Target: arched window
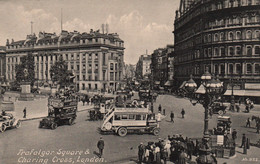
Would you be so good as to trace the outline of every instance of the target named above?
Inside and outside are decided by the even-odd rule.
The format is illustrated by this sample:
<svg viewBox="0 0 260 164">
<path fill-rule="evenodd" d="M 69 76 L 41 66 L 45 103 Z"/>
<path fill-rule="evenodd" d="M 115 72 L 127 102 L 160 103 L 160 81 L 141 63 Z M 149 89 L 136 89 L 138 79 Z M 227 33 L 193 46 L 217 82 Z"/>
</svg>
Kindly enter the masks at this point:
<svg viewBox="0 0 260 164">
<path fill-rule="evenodd" d="M 229 40 L 233 40 L 233 32 L 229 32 Z"/>
<path fill-rule="evenodd" d="M 246 64 L 247 71 L 247 75 L 248 74 L 252 73 L 252 64 Z"/>
<path fill-rule="evenodd" d="M 214 36 L 214 41 L 216 41 L 217 43 L 218 39 L 218 35 L 217 32 Z"/>
<path fill-rule="evenodd" d="M 236 73 L 239 74 L 241 73 L 242 67 L 241 69 L 241 64 L 236 64 Z"/>
<path fill-rule="evenodd" d="M 215 67 L 214 70 L 215 74 L 218 75 L 219 73 L 219 66 L 217 64 L 213 66 Z"/>
<path fill-rule="evenodd" d="M 236 33 L 236 39 L 240 40 L 242 37 L 241 38 L 241 33 L 242 32 L 238 31 Z"/>
<path fill-rule="evenodd" d="M 258 31 L 255 31 L 255 37 L 256 39 L 260 39 L 260 31 L 256 30 Z"/>
<path fill-rule="evenodd" d="M 247 31 L 246 39 L 247 38 L 248 39 L 252 39 L 252 32 L 251 31 Z"/>
<path fill-rule="evenodd" d="M 251 46 L 247 46 L 247 55 L 250 56 L 252 55 L 252 47 Z"/>
<path fill-rule="evenodd" d="M 260 73 L 260 64 L 255 64 L 255 73 L 258 73 L 256 74 Z"/>
<path fill-rule="evenodd" d="M 211 34 L 208 34 L 208 42 L 211 42 Z"/>
<path fill-rule="evenodd" d="M 229 55 L 232 56 L 234 55 L 234 47 L 229 47 Z"/>
<path fill-rule="evenodd" d="M 241 48 L 242 47 L 238 46 L 236 48 L 236 55 L 240 55 L 239 56 L 243 53 L 241 53 Z"/>
<path fill-rule="evenodd" d="M 225 39 L 224 32 L 221 32 L 220 37 L 220 41 L 223 41 Z"/>
<path fill-rule="evenodd" d="M 214 56 L 219 56 L 219 51 L 218 47 L 215 47 L 214 50 Z"/>
</svg>

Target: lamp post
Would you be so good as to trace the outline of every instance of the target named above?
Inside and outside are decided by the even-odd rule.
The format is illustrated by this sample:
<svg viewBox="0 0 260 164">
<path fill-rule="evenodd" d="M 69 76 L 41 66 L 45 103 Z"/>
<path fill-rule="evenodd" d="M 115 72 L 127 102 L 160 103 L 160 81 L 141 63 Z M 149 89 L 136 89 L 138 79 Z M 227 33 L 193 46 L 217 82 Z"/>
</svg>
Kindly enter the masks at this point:
<svg viewBox="0 0 260 164">
<path fill-rule="evenodd" d="M 211 149 L 208 142 L 210 137 L 209 138 L 208 124 L 209 120 L 208 115 L 208 110 L 210 106 L 214 101 L 220 97 L 223 91 L 223 85 L 218 78 L 212 77 L 210 73 L 209 74 L 208 69 L 207 69 L 205 73 L 201 76 L 202 84 L 204 86 L 205 90 L 205 94 L 198 97 L 195 96 L 195 89 L 197 88 L 197 84 L 194 81 L 191 76 L 190 80 L 185 84 L 185 88 L 187 91 L 191 102 L 195 99 L 195 103 L 192 103 L 194 106 L 197 102 L 198 103 L 202 104 L 205 110 L 204 115 L 204 129 L 202 143 L 199 150 L 200 150 L 199 157 L 196 159 L 199 164 L 210 164 L 214 163 L 214 161 L 210 154 L 211 153 Z"/>
</svg>

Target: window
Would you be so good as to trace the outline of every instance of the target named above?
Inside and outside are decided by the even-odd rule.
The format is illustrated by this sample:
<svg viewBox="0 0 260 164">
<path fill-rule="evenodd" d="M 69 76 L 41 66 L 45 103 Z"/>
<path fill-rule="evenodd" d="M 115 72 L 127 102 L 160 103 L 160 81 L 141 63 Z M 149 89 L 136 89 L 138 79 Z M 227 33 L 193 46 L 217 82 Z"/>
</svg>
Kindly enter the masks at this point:
<svg viewBox="0 0 260 164">
<path fill-rule="evenodd" d="M 216 76 L 217 75 L 219 74 L 218 66 L 219 67 L 217 64 L 213 66 L 216 68 L 214 68 Z"/>
<path fill-rule="evenodd" d="M 82 90 L 85 90 L 85 84 L 83 82 L 82 86 Z"/>
<path fill-rule="evenodd" d="M 247 46 L 247 55 L 250 56 L 252 55 L 252 47 L 251 46 Z"/>
<path fill-rule="evenodd" d="M 204 57 L 207 57 L 208 56 L 208 52 L 207 49 L 204 49 Z"/>
<path fill-rule="evenodd" d="M 229 47 L 229 55 L 232 56 L 234 55 L 234 48 L 233 47 Z"/>
<path fill-rule="evenodd" d="M 74 55 L 72 53 L 71 58 L 71 60 L 74 60 Z M 57 61 L 57 58 L 56 59 Z"/>
<path fill-rule="evenodd" d="M 115 64 L 115 70 L 117 70 L 117 64 Z"/>
<path fill-rule="evenodd" d="M 221 75 L 224 75 L 225 73 L 225 65 L 221 64 L 220 67 L 220 71 Z"/>
<path fill-rule="evenodd" d="M 121 115 L 121 119 L 123 120 L 124 119 L 128 119 L 128 115 Z"/>
<path fill-rule="evenodd" d="M 74 68 L 74 65 L 71 65 L 71 70 L 75 69 Z"/>
<path fill-rule="evenodd" d="M 115 115 L 114 119 L 117 120 L 121 120 L 120 115 Z"/>
<path fill-rule="evenodd" d="M 252 72 L 252 65 L 250 64 L 246 64 L 247 72 L 247 74 L 251 74 Z"/>
<path fill-rule="evenodd" d="M 80 66 L 78 64 L 77 66 L 77 70 L 80 70 Z"/>
<path fill-rule="evenodd" d="M 98 54 L 95 54 L 95 59 L 98 59 Z"/>
<path fill-rule="evenodd" d="M 102 60 L 103 58 L 102 62 L 103 60 L 103 65 L 105 65 L 105 61 L 106 61 L 105 57 L 105 53 L 103 53 L 103 55 Z"/>
<path fill-rule="evenodd" d="M 237 47 L 236 48 L 236 55 L 241 55 L 242 54 L 241 51 L 241 47 L 239 46 Z"/>
<path fill-rule="evenodd" d="M 141 115 L 136 115 L 135 120 L 141 120 Z"/>
<path fill-rule="evenodd" d="M 114 68 L 114 64 L 112 63 L 110 63 L 110 70 L 114 70 L 113 66 Z"/>
<path fill-rule="evenodd" d="M 103 80 L 105 80 L 105 71 L 103 71 Z"/>
<path fill-rule="evenodd" d="M 129 114 L 129 119 L 135 119 L 135 115 L 131 114 Z"/>
<path fill-rule="evenodd" d="M 223 31 L 220 35 L 220 41 L 224 41 L 225 38 L 224 33 Z"/>
<path fill-rule="evenodd" d="M 83 43 L 85 43 L 85 39 L 83 39 Z"/>
<path fill-rule="evenodd" d="M 256 39 L 260 39 L 260 31 L 255 31 L 255 37 Z M 260 20 L 259 21 L 260 23 Z"/>
<path fill-rule="evenodd" d="M 212 53 L 211 48 L 208 48 L 208 57 L 211 57 Z"/>
<path fill-rule="evenodd" d="M 233 74 L 233 64 L 229 64 L 229 73 L 232 74 Z"/>
<path fill-rule="evenodd" d="M 114 80 L 114 76 L 113 72 L 110 72 L 110 80 L 113 81 Z"/>
<path fill-rule="evenodd" d="M 79 60 L 80 56 L 81 55 L 77 54 L 77 60 Z"/>
<path fill-rule="evenodd" d="M 255 46 L 255 55 L 260 55 L 260 46 Z"/>
<path fill-rule="evenodd" d="M 248 5 L 252 5 L 252 0 L 248 0 Z"/>
<path fill-rule="evenodd" d="M 96 37 L 95 42 L 98 42 L 98 38 L 97 39 Z"/>
<path fill-rule="evenodd" d="M 218 36 L 217 32 L 214 36 L 214 41 L 217 42 L 218 40 Z"/>
<path fill-rule="evenodd" d="M 98 87 L 97 84 L 95 84 L 95 88 L 97 91 Z"/>
<path fill-rule="evenodd" d="M 255 73 L 260 73 L 260 64 L 255 64 Z"/>
<path fill-rule="evenodd" d="M 83 71 L 87 70 L 86 69 L 86 65 L 84 63 L 82 66 Z"/>
<path fill-rule="evenodd" d="M 98 67 L 98 64 L 95 64 L 95 68 L 97 71 Z"/>
<path fill-rule="evenodd" d="M 241 64 L 236 64 L 236 73 L 239 74 L 241 73 Z"/>
<path fill-rule="evenodd" d="M 92 75 L 87 76 L 89 77 L 88 80 L 91 81 L 92 79 Z"/>
<path fill-rule="evenodd" d="M 221 56 L 225 56 L 225 48 L 223 47 L 220 48 Z"/>
<path fill-rule="evenodd" d="M 84 74 L 83 76 L 83 80 L 85 81 L 86 80 L 86 76 Z"/>
<path fill-rule="evenodd" d="M 208 41 L 211 42 L 211 34 L 208 34 Z"/>
<path fill-rule="evenodd" d="M 251 31 L 247 31 L 246 39 L 252 39 L 252 32 Z"/>
<path fill-rule="evenodd" d="M 88 84 L 88 88 L 91 89 L 91 84 Z"/>
<path fill-rule="evenodd" d="M 233 32 L 229 32 L 229 40 L 233 40 Z"/>
<path fill-rule="evenodd" d="M 242 32 L 238 31 L 236 33 L 236 39 L 240 40 L 241 38 L 241 33 Z"/>
<path fill-rule="evenodd" d="M 92 54 L 89 54 L 89 60 L 93 59 L 92 58 Z"/>
</svg>

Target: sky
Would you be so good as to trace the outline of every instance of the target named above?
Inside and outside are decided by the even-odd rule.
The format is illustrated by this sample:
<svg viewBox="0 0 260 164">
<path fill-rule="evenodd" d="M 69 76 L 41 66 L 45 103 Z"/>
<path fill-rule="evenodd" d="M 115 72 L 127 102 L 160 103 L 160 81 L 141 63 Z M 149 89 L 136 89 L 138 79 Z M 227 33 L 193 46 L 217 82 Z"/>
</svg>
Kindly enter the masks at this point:
<svg viewBox="0 0 260 164">
<path fill-rule="evenodd" d="M 166 47 L 167 44 L 173 44 L 174 42 L 173 32 L 174 26 L 175 10 L 178 9 L 180 0 L 7 0 L 0 0 L 0 9 L 1 13 L 0 22 L 0 45 L 6 45 L 6 39 L 11 40 L 13 37 L 14 41 L 25 39 L 27 34 L 31 34 L 31 20 L 33 23 L 33 31 L 38 36 L 39 31 L 43 31 L 53 33 L 60 34 L 61 28 L 61 8 L 63 15 L 63 30 L 85 32 L 89 32 L 91 29 L 96 30 L 101 29 L 101 25 L 105 23 L 109 24 L 109 33 L 118 33 L 120 38 L 124 40 L 125 52 L 125 63 L 130 64 L 136 64 L 140 55 L 145 54 L 147 49 L 149 55 L 156 49 Z"/>
</svg>

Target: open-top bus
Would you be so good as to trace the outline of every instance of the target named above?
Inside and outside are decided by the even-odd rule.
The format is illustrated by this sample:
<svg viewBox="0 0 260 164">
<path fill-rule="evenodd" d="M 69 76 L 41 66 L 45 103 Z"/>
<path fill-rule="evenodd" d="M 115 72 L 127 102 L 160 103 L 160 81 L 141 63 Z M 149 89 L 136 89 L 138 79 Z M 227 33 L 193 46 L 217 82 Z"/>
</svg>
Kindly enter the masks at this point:
<svg viewBox="0 0 260 164">
<path fill-rule="evenodd" d="M 130 132 L 147 133 L 151 133 L 155 135 L 158 135 L 160 131 L 159 124 L 155 118 L 155 114 L 151 113 L 148 109 L 149 108 L 133 108 L 129 107 L 125 108 L 125 107 L 120 108 L 116 107 L 112 109 L 105 115 L 101 128 L 101 132 L 113 132 L 119 135 L 120 136 L 124 136 L 128 133 Z"/>
</svg>

